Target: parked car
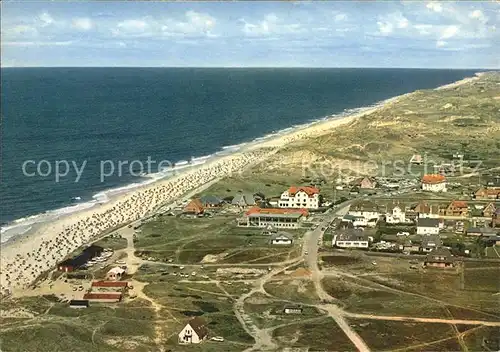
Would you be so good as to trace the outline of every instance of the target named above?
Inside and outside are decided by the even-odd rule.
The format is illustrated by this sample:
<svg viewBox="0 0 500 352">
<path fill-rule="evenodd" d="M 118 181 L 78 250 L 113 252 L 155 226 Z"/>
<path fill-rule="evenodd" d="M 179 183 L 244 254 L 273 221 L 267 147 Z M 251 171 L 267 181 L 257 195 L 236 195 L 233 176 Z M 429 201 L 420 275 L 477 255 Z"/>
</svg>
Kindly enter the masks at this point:
<svg viewBox="0 0 500 352">
<path fill-rule="evenodd" d="M 224 338 L 220 336 L 214 336 L 216 337 L 212 337 L 211 340 L 212 341 L 223 342 L 224 340 Z"/>
</svg>

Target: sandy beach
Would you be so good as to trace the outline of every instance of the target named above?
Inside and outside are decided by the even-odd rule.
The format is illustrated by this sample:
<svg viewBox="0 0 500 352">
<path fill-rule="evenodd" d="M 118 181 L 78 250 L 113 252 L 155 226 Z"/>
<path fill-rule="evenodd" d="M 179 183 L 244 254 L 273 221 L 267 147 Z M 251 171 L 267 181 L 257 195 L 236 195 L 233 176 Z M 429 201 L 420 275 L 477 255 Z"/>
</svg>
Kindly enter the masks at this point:
<svg viewBox="0 0 500 352">
<path fill-rule="evenodd" d="M 106 203 L 62 217 L 38 227 L 35 232 L 25 236 L 20 236 L 2 244 L 0 286 L 2 294 L 10 294 L 16 289 L 27 287 L 41 274 L 52 269 L 69 254 L 84 244 L 92 242 L 105 231 L 144 217 L 159 207 L 179 200 L 187 193 L 208 183 L 213 182 L 264 160 L 288 144 L 298 140 L 325 134 L 339 126 L 353 122 L 360 117 L 374 112 L 396 102 L 402 96 L 398 96 L 387 100 L 376 106 L 346 117 L 326 119 L 309 125 L 297 128 L 287 133 L 265 140 L 248 144 L 236 153 L 215 158 L 204 164 L 187 169 L 179 174 L 116 196 Z M 472 78 L 464 80 L 461 84 L 469 82 Z"/>
<path fill-rule="evenodd" d="M 474 77 L 467 77 L 461 80 L 445 85 L 435 88 L 437 89 L 435 90 L 451 89 L 467 83 L 477 81 L 483 74 L 484 76 L 484 72 L 477 72 Z"/>
</svg>

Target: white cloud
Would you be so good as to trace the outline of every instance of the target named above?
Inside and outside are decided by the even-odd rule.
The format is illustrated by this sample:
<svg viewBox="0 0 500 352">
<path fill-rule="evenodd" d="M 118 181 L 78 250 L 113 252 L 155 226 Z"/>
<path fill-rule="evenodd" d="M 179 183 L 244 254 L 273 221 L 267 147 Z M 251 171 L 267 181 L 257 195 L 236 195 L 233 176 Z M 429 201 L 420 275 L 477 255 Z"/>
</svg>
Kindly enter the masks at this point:
<svg viewBox="0 0 500 352">
<path fill-rule="evenodd" d="M 211 32 L 215 27 L 217 22 L 215 18 L 208 14 L 194 11 L 186 11 L 185 16 L 186 20 L 178 21 L 171 19 L 166 20 L 162 26 L 161 24 L 161 30 L 163 34 L 168 36 L 187 35 L 205 35 L 209 37 L 216 36 Z"/>
<path fill-rule="evenodd" d="M 451 25 L 446 27 L 445 27 L 443 31 L 441 33 L 440 39 L 447 39 L 451 38 L 455 36 L 459 33 L 459 27 L 455 25 Z"/>
<path fill-rule="evenodd" d="M 119 22 L 111 31 L 115 37 L 168 37 L 175 37 L 200 36 L 213 37 L 217 36 L 212 31 L 216 25 L 216 19 L 208 14 L 192 11 L 187 11 L 183 20 L 168 18 L 159 20 L 150 17 L 139 19 L 130 19 Z"/>
<path fill-rule="evenodd" d="M 344 13 L 339 13 L 341 14 L 336 14 L 334 18 L 336 22 L 345 21 L 347 19 L 347 15 Z"/>
<path fill-rule="evenodd" d="M 442 12 L 443 9 L 441 4 L 437 2 L 430 2 L 428 3 L 427 3 L 426 7 L 431 10 L 438 13 Z"/>
<path fill-rule="evenodd" d="M 488 19 L 481 10 L 475 10 L 469 13 L 469 18 L 476 20 L 482 23 L 486 23 L 488 20 Z"/>
<path fill-rule="evenodd" d="M 54 20 L 52 16 L 47 12 L 43 12 L 38 16 L 38 20 L 41 22 L 41 26 L 43 27 L 48 26 L 54 23 Z"/>
<path fill-rule="evenodd" d="M 148 28 L 149 30 L 149 25 L 146 21 L 142 20 L 130 19 L 132 20 L 126 20 L 119 22 L 113 32 L 115 35 L 128 34 L 139 34 L 144 33 Z"/>
<path fill-rule="evenodd" d="M 436 47 L 441 48 L 439 47 L 443 47 L 447 45 L 447 42 L 442 40 L 438 40 L 436 43 Z"/>
<path fill-rule="evenodd" d="M 410 22 L 402 13 L 396 12 L 398 13 L 393 13 L 380 17 L 377 22 L 378 30 L 377 34 L 382 35 L 388 35 L 392 33 L 398 29 L 406 29 L 410 26 Z"/>
<path fill-rule="evenodd" d="M 379 31 L 379 33 L 383 35 L 387 35 L 393 32 L 394 27 L 391 23 L 378 21 L 377 24 Z"/>
<path fill-rule="evenodd" d="M 79 30 L 87 31 L 93 28 L 93 23 L 91 19 L 89 18 L 75 18 L 74 20 L 73 18 L 72 25 L 73 27 Z"/>
<path fill-rule="evenodd" d="M 282 34 L 297 33 L 302 31 L 302 26 L 299 24 L 289 24 L 285 23 L 273 13 L 272 13 L 265 16 L 264 19 L 256 23 L 250 23 L 243 19 L 239 20 L 244 24 L 242 29 L 245 34 L 249 36 L 261 36 L 278 34 Z"/>
</svg>

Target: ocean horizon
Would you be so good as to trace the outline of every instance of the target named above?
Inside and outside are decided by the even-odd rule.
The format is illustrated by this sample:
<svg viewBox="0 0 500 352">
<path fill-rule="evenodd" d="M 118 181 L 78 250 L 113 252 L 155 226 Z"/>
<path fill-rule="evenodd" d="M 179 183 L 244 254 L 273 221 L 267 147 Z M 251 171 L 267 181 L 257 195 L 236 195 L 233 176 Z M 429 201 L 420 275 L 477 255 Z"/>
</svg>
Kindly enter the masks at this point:
<svg viewBox="0 0 500 352">
<path fill-rule="evenodd" d="M 100 177 L 103 160 L 115 165 L 122 161 L 165 161 L 177 170 L 205 162 L 214 156 L 237 151 L 244 143 L 257 142 L 263 138 L 288 131 L 295 126 L 307 124 L 333 115 L 340 117 L 395 96 L 421 89 L 433 88 L 474 75 L 478 70 L 436 69 L 242 68 L 2 68 L 2 114 L 3 120 L 1 181 L 0 185 L 2 242 L 13 236 L 26 232 L 35 223 L 86 208 L 107 200 L 110 194 L 123 192 L 167 176 L 169 171 L 153 168 L 152 173 L 125 166 L 121 175 L 114 173 L 102 181 Z M 46 161 L 40 171 L 47 171 L 63 161 L 79 166 L 85 165 L 79 178 L 77 170 L 70 167 L 67 175 L 56 180 L 53 174 L 43 176 L 35 167 L 42 161 Z M 23 164 L 29 172 L 32 176 L 24 175 Z"/>
</svg>

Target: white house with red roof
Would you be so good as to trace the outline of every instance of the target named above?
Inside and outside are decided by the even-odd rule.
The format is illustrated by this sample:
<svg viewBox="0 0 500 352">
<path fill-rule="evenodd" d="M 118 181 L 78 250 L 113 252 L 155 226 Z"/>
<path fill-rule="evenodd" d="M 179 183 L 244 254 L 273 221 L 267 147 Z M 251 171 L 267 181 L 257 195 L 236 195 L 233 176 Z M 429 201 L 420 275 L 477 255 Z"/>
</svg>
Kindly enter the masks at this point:
<svg viewBox="0 0 500 352">
<path fill-rule="evenodd" d="M 320 191 L 318 188 L 309 186 L 302 187 L 298 187 L 292 186 L 287 190 L 282 193 L 277 205 L 281 208 L 290 208 L 313 209 L 318 209 L 320 206 Z"/>
<path fill-rule="evenodd" d="M 438 174 L 427 174 L 423 176 L 421 181 L 422 185 L 422 190 L 426 191 L 435 192 L 447 192 L 447 187 L 446 189 L 447 184 L 445 176 Z"/>
</svg>

